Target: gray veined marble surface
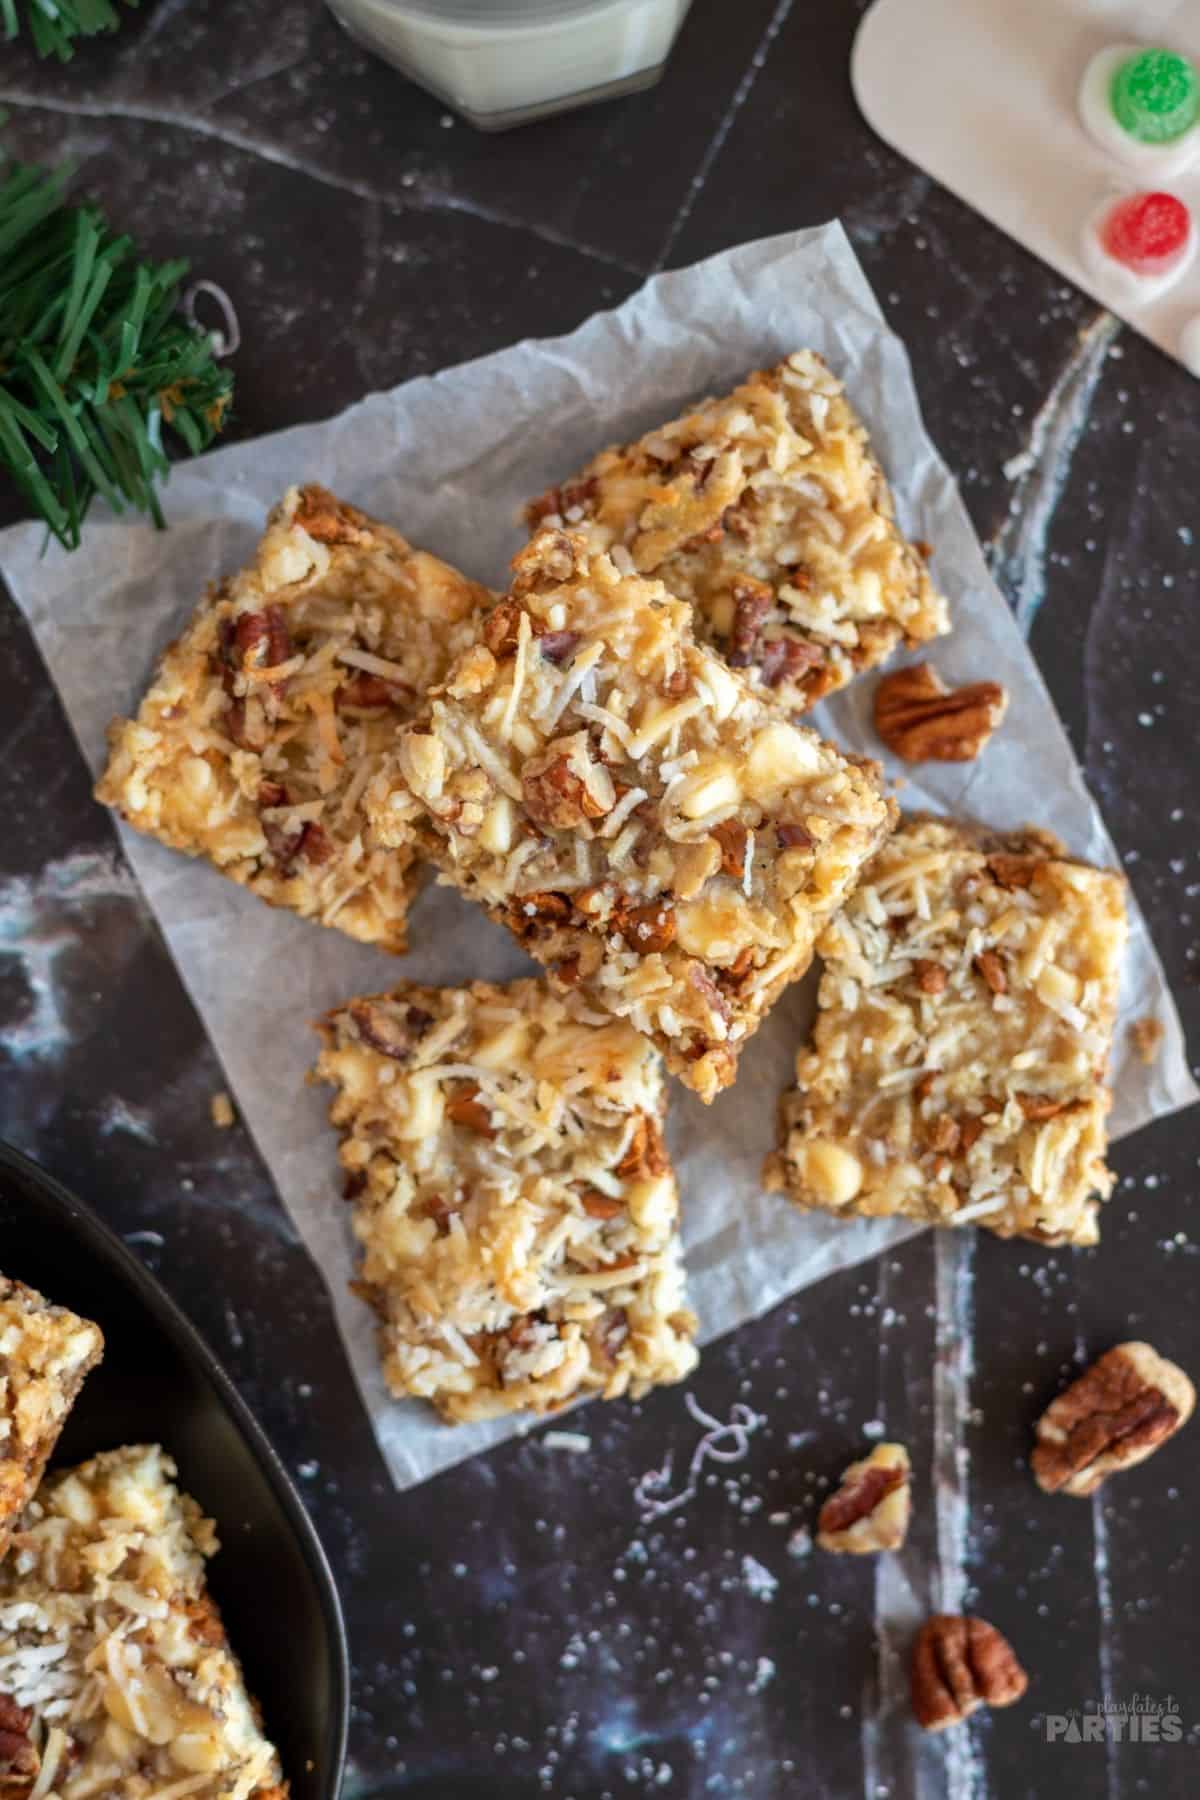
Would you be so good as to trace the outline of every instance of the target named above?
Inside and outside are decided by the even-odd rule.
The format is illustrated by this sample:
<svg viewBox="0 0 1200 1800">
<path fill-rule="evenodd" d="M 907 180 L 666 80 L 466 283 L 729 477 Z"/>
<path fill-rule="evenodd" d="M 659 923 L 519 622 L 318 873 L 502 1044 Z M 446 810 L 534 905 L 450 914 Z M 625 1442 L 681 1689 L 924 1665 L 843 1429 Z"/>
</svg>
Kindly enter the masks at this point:
<svg viewBox="0 0 1200 1800">
<path fill-rule="evenodd" d="M 242 1130 L 216 1131 L 208 1101 L 224 1081 L 87 786 L 81 761 L 15 610 L 0 602 L 0 1131 L 97 1204 L 167 1284 L 216 1348 L 298 1477 L 340 1577 L 357 1676 L 348 1793 L 468 1800 L 470 1796 L 887 1796 L 1191 1796 L 1200 1784 L 1197 1451 L 1187 1436 L 1090 1502 L 1042 1501 L 1021 1465 L 1032 1420 L 1076 1358 L 1136 1334 L 1196 1369 L 1198 1113 L 1183 1114 L 1121 1144 L 1102 1247 L 1080 1254 L 929 1235 L 817 1288 L 710 1350 L 689 1391 L 588 1412 L 589 1453 L 514 1444 L 397 1498 L 358 1407 L 321 1288 Z M 1195 618 L 1200 401 L 1194 382 L 874 140 L 853 108 L 846 69 L 859 6 L 697 0 L 659 89 L 498 139 L 481 138 L 346 40 L 317 1 L 147 0 L 115 40 L 86 46 L 67 69 L 39 65 L 20 45 L 0 52 L 6 147 L 25 158 L 75 158 L 114 216 L 158 255 L 181 254 L 235 296 L 242 328 L 235 430 L 248 435 L 336 410 L 361 393 L 531 335 L 560 332 L 630 292 L 645 275 L 741 241 L 840 215 L 914 363 L 924 408 L 1050 684 L 1150 922 L 1193 1035 L 1200 1020 L 1194 723 L 1200 690 Z M 944 1740 L 920 1742 L 905 1721 L 910 1622 L 931 1605 L 975 1607 L 1012 1637 L 1033 1677 L 1029 1699 Z M 882 1427 L 910 1442 L 919 1483 L 915 1527 L 902 1557 L 873 1564 L 806 1553 L 804 1530 L 828 1481 Z M 1045 1716 L 1142 1695 L 1180 1705 L 1183 1744 L 1047 1742 Z M 695 1461 L 707 1418 L 725 1422 L 738 1404 L 756 1417 L 738 1462 Z"/>
</svg>

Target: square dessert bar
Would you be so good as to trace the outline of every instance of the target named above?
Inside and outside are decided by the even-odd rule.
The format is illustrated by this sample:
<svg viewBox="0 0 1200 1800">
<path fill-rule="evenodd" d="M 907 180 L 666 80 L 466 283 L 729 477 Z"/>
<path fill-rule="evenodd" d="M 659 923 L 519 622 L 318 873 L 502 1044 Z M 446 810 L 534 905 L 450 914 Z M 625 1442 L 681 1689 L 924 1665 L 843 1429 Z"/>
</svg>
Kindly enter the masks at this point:
<svg viewBox="0 0 1200 1800">
<path fill-rule="evenodd" d="M 46 1479 L 25 1514 L 0 1573 L 0 1736 L 5 1760 L 5 1794 L 44 1794 L 47 1800 L 267 1800 L 286 1800 L 288 1789 L 204 1581 L 204 1561 L 218 1549 L 213 1524 L 174 1484 L 175 1466 L 158 1446 L 115 1449 Z"/>
<path fill-rule="evenodd" d="M 17 1281 L 0 1276 L 0 1557 L 6 1550 L 15 1520 L 33 1496 L 71 1408 L 89 1371 L 102 1359 L 103 1339 L 100 1328 Z"/>
<path fill-rule="evenodd" d="M 411 845 L 399 844 L 385 855 L 370 840 L 361 806 L 362 794 L 399 722 L 409 719 L 472 635 L 471 617 L 492 598 L 488 591 L 315 485 L 291 490 L 273 512 L 252 564 L 208 592 L 181 637 L 167 649 L 135 720 L 117 719 L 109 729 L 110 761 L 95 792 L 130 823 L 176 849 L 204 857 L 266 900 L 390 950 L 404 951 L 406 912 L 418 871 Z"/>
<path fill-rule="evenodd" d="M 766 1180 L 801 1206 L 867 1216 L 901 1215 L 938 1224 L 978 1223 L 997 1233 L 1049 1243 L 1091 1244 L 1098 1239 L 1098 1199 L 1107 1197 L 1114 1181 L 1104 1162 L 1110 1095 L 1103 1082 L 1114 1026 L 1126 925 L 1123 878 L 1068 858 L 1058 840 L 1038 830 L 993 836 L 952 822 L 916 817 L 903 823 L 865 873 L 856 894 L 817 946 L 824 962 L 813 1045 L 797 1057 L 797 1086 L 783 1097 L 781 1149 L 767 1163 Z"/>
<path fill-rule="evenodd" d="M 691 636 L 692 610 L 657 582 L 626 575 L 575 535 L 547 530 L 518 555 L 511 594 L 486 618 L 480 641 L 458 661 L 421 722 L 401 734 L 397 754 L 374 786 L 367 802 L 381 841 L 410 842 L 415 820 L 425 820 L 423 848 L 451 880 L 506 925 L 555 978 L 651 1037 L 675 1071 L 707 1101 L 734 1079 L 738 1052 L 785 984 L 805 973 L 819 928 L 845 897 L 895 815 L 873 766 L 851 759 L 786 717 Z"/>
<path fill-rule="evenodd" d="M 483 1419 L 524 1409 L 547 1413 L 589 1393 L 638 1396 L 654 1384 L 679 1380 L 696 1365 L 695 1318 L 686 1306 L 677 1226 L 678 1192 L 660 1133 L 665 1102 L 661 1061 L 649 1043 L 623 1021 L 588 1019 L 539 979 L 434 989 L 408 984 L 332 1011 L 319 1026 L 325 1046 L 314 1073 L 338 1088 L 331 1109 L 363 1257 L 361 1292 L 377 1311 L 384 1375 L 393 1393 L 429 1399 L 449 1422 Z"/>
<path fill-rule="evenodd" d="M 556 523 L 587 531 L 594 543 L 695 605 L 697 635 L 791 711 L 799 711 L 888 657 L 901 642 L 914 646 L 949 630 L 946 601 L 932 587 L 922 554 L 898 530 L 891 493 L 841 384 L 817 354 L 801 350 L 770 370 L 754 372 L 734 391 L 648 433 L 636 443 L 604 451 L 576 476 L 527 507 L 528 524 Z"/>
</svg>

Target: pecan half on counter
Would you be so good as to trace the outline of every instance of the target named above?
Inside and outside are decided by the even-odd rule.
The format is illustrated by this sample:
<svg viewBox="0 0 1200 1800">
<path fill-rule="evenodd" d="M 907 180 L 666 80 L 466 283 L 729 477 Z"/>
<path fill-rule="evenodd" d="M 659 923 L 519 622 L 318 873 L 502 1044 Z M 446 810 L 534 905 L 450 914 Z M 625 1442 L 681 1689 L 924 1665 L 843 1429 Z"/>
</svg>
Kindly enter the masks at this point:
<svg viewBox="0 0 1200 1800">
<path fill-rule="evenodd" d="M 911 1671 L 911 1692 L 914 1715 L 921 1729 L 936 1733 L 958 1723 L 982 1706 L 1000 1708 L 1013 1704 L 1025 1694 L 1029 1679 L 1005 1637 L 992 1625 L 978 1617 L 940 1614 L 930 1617 L 919 1631 L 914 1647 Z"/>
<path fill-rule="evenodd" d="M 1097 1490 L 1108 1476 L 1145 1460 L 1189 1420 L 1195 1404 L 1195 1389 L 1186 1374 L 1144 1342 L 1131 1341 L 1112 1347 L 1054 1400 L 1038 1421 L 1031 1467 L 1041 1489 L 1085 1498 Z"/>
<path fill-rule="evenodd" d="M 838 1489 L 823 1503 L 818 1519 L 817 1543 L 820 1548 L 835 1553 L 868 1554 L 900 1548 L 907 1534 L 911 1509 L 911 1470 L 907 1449 L 900 1443 L 879 1443 L 866 1458 L 851 1464 L 843 1473 Z"/>
<path fill-rule="evenodd" d="M 874 719 L 877 735 L 892 752 L 908 762 L 945 761 L 970 761 L 979 755 L 1002 720 L 1009 704 L 1007 692 L 999 683 L 984 681 L 950 690 L 930 664 L 922 663 L 887 674 L 875 688 Z"/>
</svg>

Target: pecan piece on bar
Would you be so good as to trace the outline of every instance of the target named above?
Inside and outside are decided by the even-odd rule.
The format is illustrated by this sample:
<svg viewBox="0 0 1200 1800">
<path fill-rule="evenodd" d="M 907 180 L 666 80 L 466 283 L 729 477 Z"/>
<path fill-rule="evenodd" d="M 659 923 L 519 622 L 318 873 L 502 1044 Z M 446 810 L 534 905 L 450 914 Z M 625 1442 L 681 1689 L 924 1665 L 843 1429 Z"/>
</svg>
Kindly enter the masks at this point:
<svg viewBox="0 0 1200 1800">
<path fill-rule="evenodd" d="M 745 868 L 745 857 L 748 835 L 747 827 L 735 818 L 729 818 L 714 826 L 710 834 L 721 850 L 721 870 L 740 884 L 744 880 Z"/>
<path fill-rule="evenodd" d="M 517 647 L 520 619 L 525 609 L 509 597 L 499 601 L 486 616 L 483 622 L 481 633 L 484 644 L 497 659 L 514 654 Z"/>
<path fill-rule="evenodd" d="M 350 1003 L 348 1010 L 362 1041 L 381 1054 L 397 1061 L 407 1060 L 420 1033 L 412 1024 L 413 1009 L 409 1009 L 409 1015 L 402 1019 L 393 1011 L 364 999 L 357 999 Z"/>
<path fill-rule="evenodd" d="M 476 1082 L 468 1080 L 463 1082 L 456 1092 L 445 1102 L 445 1114 L 448 1119 L 488 1138 L 494 1138 L 496 1134 L 491 1122 L 490 1110 L 478 1097 L 480 1090 Z"/>
<path fill-rule="evenodd" d="M 612 811 L 615 795 L 611 777 L 603 766 L 579 757 L 569 739 L 553 741 L 545 750 L 527 761 L 521 776 L 525 808 L 537 824 L 549 829 L 573 830 Z"/>
<path fill-rule="evenodd" d="M 774 592 L 769 584 L 752 577 L 744 576 L 733 580 L 730 591 L 734 604 L 734 614 L 727 659 L 731 667 L 746 667 L 755 661 L 761 627 L 774 602 Z"/>
<path fill-rule="evenodd" d="M 614 910 L 611 921 L 614 932 L 621 936 L 627 948 L 639 955 L 646 955 L 665 950 L 675 941 L 676 923 L 673 909 L 666 901 L 660 900 L 631 906 L 623 898 Z"/>
<path fill-rule="evenodd" d="M 544 631 L 539 635 L 538 648 L 543 659 L 557 666 L 561 666 L 571 658 L 580 641 L 580 633 L 571 630 Z"/>
<path fill-rule="evenodd" d="M 817 1540 L 819 1548 L 836 1553 L 867 1554 L 900 1548 L 905 1539 L 909 1522 L 911 1497 L 909 1456 L 903 1444 L 881 1443 L 864 1459 L 851 1464 L 843 1474 L 838 1488 L 822 1505 L 818 1519 Z"/>
<path fill-rule="evenodd" d="M 974 958 L 973 967 L 993 994 L 999 995 L 1005 993 L 1007 986 L 1007 976 L 1001 956 L 996 951 L 988 949 L 981 952 Z"/>
<path fill-rule="evenodd" d="M 948 982 L 947 970 L 944 965 L 929 959 L 914 959 L 913 971 L 918 987 L 922 993 L 929 995 L 937 995 L 945 992 Z"/>
<path fill-rule="evenodd" d="M 580 1203 L 584 1212 L 590 1217 L 603 1221 L 609 1221 L 619 1216 L 625 1209 L 625 1203 L 622 1199 L 608 1195 L 589 1185 L 579 1189 Z"/>
<path fill-rule="evenodd" d="M 41 1767 L 41 1757 L 30 1736 L 33 1714 L 32 1709 L 22 1706 L 9 1694 L 0 1693 L 0 1795 L 16 1797 L 26 1795 L 35 1783 Z"/>
<path fill-rule="evenodd" d="M 759 657 L 762 682 L 769 688 L 779 687 L 785 680 L 793 681 L 821 667 L 825 659 L 825 653 L 822 647 L 793 633 L 768 638 L 761 644 Z"/>
<path fill-rule="evenodd" d="M 669 1167 L 658 1121 L 644 1113 L 639 1113 L 635 1117 L 629 1141 L 615 1169 L 615 1173 L 623 1180 L 640 1179 L 661 1175 Z"/>
<path fill-rule="evenodd" d="M 1069 1107 L 1070 1102 L 1045 1093 L 1020 1092 L 1013 1094 L 1025 1118 L 1031 1122 L 1040 1123 L 1054 1117 Z"/>
<path fill-rule="evenodd" d="M 1144 1460 L 1187 1421 L 1195 1407 L 1195 1390 L 1182 1369 L 1159 1355 L 1148 1343 L 1132 1341 L 1111 1348 L 1054 1400 L 1037 1422 L 1031 1468 L 1040 1488 L 1084 1498 L 1094 1492 L 1108 1476 Z"/>
<path fill-rule="evenodd" d="M 981 1706 L 1006 1707 L 1023 1697 L 1029 1680 L 1007 1640 L 992 1625 L 976 1617 L 940 1614 L 930 1617 L 919 1631 L 914 1647 L 911 1672 L 911 1693 L 914 1716 L 923 1730 L 936 1732 L 958 1723 Z"/>
<path fill-rule="evenodd" d="M 365 516 L 318 484 L 308 484 L 301 488 L 299 500 L 292 521 L 314 539 L 325 544 L 350 544 L 369 539 L 370 533 L 365 528 Z"/>
<path fill-rule="evenodd" d="M 980 753 L 1004 716 L 1008 703 L 1007 691 L 996 682 L 982 681 L 954 690 L 948 689 L 934 669 L 925 662 L 884 676 L 875 689 L 874 718 L 878 735 L 893 753 L 910 762 L 972 760 Z"/>
</svg>

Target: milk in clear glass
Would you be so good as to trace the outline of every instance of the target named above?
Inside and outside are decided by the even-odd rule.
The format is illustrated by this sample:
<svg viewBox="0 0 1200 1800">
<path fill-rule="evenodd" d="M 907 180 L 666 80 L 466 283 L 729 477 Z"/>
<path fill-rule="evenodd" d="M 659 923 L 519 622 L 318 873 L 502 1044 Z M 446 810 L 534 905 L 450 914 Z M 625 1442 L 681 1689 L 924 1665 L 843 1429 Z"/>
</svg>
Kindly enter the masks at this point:
<svg viewBox="0 0 1200 1800">
<path fill-rule="evenodd" d="M 332 9 L 348 32 L 482 129 L 502 129 L 595 100 L 650 86 L 661 73 L 691 0 L 329 0 Z"/>
</svg>

